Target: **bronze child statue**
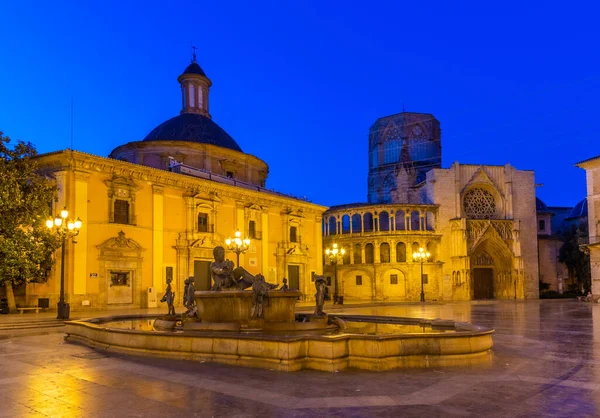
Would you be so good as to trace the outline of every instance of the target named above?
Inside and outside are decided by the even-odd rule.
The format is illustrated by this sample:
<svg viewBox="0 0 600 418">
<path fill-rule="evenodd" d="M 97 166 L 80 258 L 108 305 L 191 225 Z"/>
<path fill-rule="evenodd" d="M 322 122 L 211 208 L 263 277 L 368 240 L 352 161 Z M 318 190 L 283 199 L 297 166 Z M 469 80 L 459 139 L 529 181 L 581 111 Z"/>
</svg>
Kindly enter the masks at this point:
<svg viewBox="0 0 600 418">
<path fill-rule="evenodd" d="M 323 317 L 326 315 L 323 311 L 325 297 L 327 286 L 326 280 L 324 276 L 320 276 L 316 275 L 315 278 L 315 282 L 316 292 L 315 296 L 316 304 L 314 316 L 319 317 Z"/>
<path fill-rule="evenodd" d="M 174 307 L 174 299 L 175 295 L 172 291 L 171 286 L 172 278 L 167 278 L 167 287 L 164 295 L 161 300 L 162 303 L 166 302 L 168 307 L 168 316 L 176 315 Z"/>
<path fill-rule="evenodd" d="M 184 296 L 184 300 L 183 302 L 185 307 L 187 308 L 186 315 L 190 317 L 196 316 L 197 312 L 197 307 L 195 301 L 194 295 L 195 291 L 195 287 L 194 284 L 195 280 L 193 276 L 191 276 L 185 280 Z"/>
</svg>

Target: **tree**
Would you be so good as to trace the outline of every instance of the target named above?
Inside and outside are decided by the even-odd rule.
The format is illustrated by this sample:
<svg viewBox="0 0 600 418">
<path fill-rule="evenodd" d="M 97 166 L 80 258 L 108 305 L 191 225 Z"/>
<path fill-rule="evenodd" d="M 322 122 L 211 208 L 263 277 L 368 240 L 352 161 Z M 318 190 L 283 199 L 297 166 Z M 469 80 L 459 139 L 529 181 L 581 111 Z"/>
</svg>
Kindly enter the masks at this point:
<svg viewBox="0 0 600 418">
<path fill-rule="evenodd" d="M 590 259 L 589 255 L 580 250 L 580 242 L 582 238 L 587 236 L 587 224 L 583 223 L 576 227 L 574 226 L 565 233 L 563 238 L 564 242 L 559 251 L 559 256 L 558 260 L 566 265 L 569 272 L 569 277 L 575 277 L 577 282 L 577 290 L 587 294 L 591 289 L 591 278 Z"/>
<path fill-rule="evenodd" d="M 13 288 L 22 284 L 47 281 L 53 262 L 53 254 L 59 245 L 58 239 L 48 230 L 44 223 L 50 215 L 50 203 L 56 199 L 57 189 L 53 182 L 37 173 L 37 163 L 33 158 L 37 156 L 37 151 L 32 144 L 19 141 L 11 148 L 9 147 L 10 139 L 0 131 L 0 285 L 4 286 L 11 313 L 16 310 Z"/>
</svg>

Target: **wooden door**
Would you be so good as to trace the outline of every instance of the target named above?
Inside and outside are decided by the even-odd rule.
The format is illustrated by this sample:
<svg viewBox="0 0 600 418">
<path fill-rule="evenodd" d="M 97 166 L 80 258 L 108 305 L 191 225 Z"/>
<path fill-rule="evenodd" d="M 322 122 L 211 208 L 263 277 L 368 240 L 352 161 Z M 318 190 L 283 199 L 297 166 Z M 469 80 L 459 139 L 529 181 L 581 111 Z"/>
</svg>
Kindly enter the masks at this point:
<svg viewBox="0 0 600 418">
<path fill-rule="evenodd" d="M 289 288 L 295 290 L 299 290 L 300 267 L 301 266 L 295 265 L 288 265 L 288 284 Z"/>
<path fill-rule="evenodd" d="M 493 269 L 489 268 L 475 268 L 474 271 L 474 288 L 473 286 L 474 294 L 473 299 L 494 299 Z"/>
<path fill-rule="evenodd" d="M 210 290 L 212 285 L 211 280 L 210 261 L 202 261 L 194 260 L 194 272 L 195 286 L 195 290 Z"/>
</svg>

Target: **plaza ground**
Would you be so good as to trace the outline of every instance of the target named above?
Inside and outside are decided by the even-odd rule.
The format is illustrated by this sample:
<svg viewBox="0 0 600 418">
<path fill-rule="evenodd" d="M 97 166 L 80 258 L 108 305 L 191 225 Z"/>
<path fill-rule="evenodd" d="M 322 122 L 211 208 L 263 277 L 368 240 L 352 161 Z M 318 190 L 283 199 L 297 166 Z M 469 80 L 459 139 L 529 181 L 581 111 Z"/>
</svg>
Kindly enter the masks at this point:
<svg viewBox="0 0 600 418">
<path fill-rule="evenodd" d="M 308 371 L 288 373 L 204 363 L 115 355 L 64 342 L 61 327 L 46 328 L 8 329 L 7 324 L 52 321 L 54 313 L 0 316 L 0 417 L 286 417 L 333 416 L 353 417 L 520 416 L 600 416 L 600 305 L 575 302 L 571 300 L 542 301 L 472 302 L 439 304 L 408 304 L 328 306 L 329 312 L 453 319 L 495 328 L 493 364 L 464 368 L 401 369 L 385 372 L 346 370 L 335 373 Z"/>
</svg>

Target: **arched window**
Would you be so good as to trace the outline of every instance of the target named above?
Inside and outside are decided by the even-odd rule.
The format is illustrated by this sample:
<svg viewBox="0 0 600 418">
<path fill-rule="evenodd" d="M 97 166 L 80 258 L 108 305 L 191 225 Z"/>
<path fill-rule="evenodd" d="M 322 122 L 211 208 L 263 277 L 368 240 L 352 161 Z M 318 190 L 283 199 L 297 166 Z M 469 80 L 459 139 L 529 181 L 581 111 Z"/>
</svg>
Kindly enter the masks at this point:
<svg viewBox="0 0 600 418">
<path fill-rule="evenodd" d="M 456 275 L 457 284 L 460 285 L 461 283 L 461 275 L 459 270 Z"/>
<path fill-rule="evenodd" d="M 406 245 L 402 242 L 398 242 L 396 245 L 396 262 L 406 262 Z"/>
<path fill-rule="evenodd" d="M 414 231 L 421 230 L 420 225 L 420 215 L 418 211 L 413 211 L 411 214 L 411 230 L 416 230 Z"/>
<path fill-rule="evenodd" d="M 355 244 L 354 247 L 354 256 L 353 254 L 354 260 L 354 264 L 361 264 L 362 262 L 361 244 Z"/>
<path fill-rule="evenodd" d="M 383 200 L 385 200 L 380 203 L 391 203 L 391 194 L 392 190 L 396 189 L 396 177 L 391 174 L 390 174 L 384 179 L 383 186 Z"/>
<path fill-rule="evenodd" d="M 346 234 L 350 233 L 350 219 L 349 215 L 345 214 L 347 215 L 343 215 L 342 220 L 342 234 Z"/>
<path fill-rule="evenodd" d="M 412 243 L 411 252 L 411 258 L 413 253 L 419 252 L 419 250 L 420 246 L 418 242 L 414 242 Z"/>
<path fill-rule="evenodd" d="M 399 141 L 396 139 L 387 139 L 387 142 L 384 143 L 384 164 L 389 164 L 398 162 L 400 149 L 399 146 Z"/>
<path fill-rule="evenodd" d="M 436 246 L 434 242 L 428 242 L 426 246 L 426 251 L 430 253 L 430 257 L 428 261 L 432 262 L 435 261 L 436 257 L 435 250 L 436 250 Z"/>
<path fill-rule="evenodd" d="M 398 230 L 405 230 L 405 212 L 401 210 L 400 210 L 396 212 L 395 219 L 395 229 Z"/>
<path fill-rule="evenodd" d="M 364 232 L 371 232 L 374 230 L 373 219 L 373 215 L 369 212 L 368 212 L 363 215 L 364 225 Z"/>
<path fill-rule="evenodd" d="M 351 263 L 351 260 L 350 251 L 346 250 L 343 256 L 343 264 L 346 265 Z"/>
<path fill-rule="evenodd" d="M 456 271 L 453 271 L 452 274 L 452 283 L 453 285 L 457 285 L 456 278 Z"/>
<path fill-rule="evenodd" d="M 389 263 L 390 261 L 390 247 L 388 243 L 382 243 L 380 246 L 380 262 L 383 263 Z"/>
<path fill-rule="evenodd" d="M 381 212 L 379 215 L 379 231 L 389 231 L 390 222 L 389 221 L 389 214 L 386 212 Z"/>
<path fill-rule="evenodd" d="M 433 231 L 435 226 L 435 218 L 433 212 L 428 211 L 426 214 L 426 229 L 429 231 Z"/>
<path fill-rule="evenodd" d="M 373 244 L 369 243 L 365 245 L 365 263 L 369 264 L 373 264 L 374 262 L 374 248 Z"/>
<path fill-rule="evenodd" d="M 362 222 L 361 215 L 359 214 L 355 214 L 353 215 L 352 216 L 352 232 L 354 233 L 358 233 L 362 232 Z"/>
<path fill-rule="evenodd" d="M 329 221 L 329 234 L 332 235 L 336 235 L 337 233 L 337 222 L 335 217 L 334 216 L 330 216 Z"/>
</svg>

